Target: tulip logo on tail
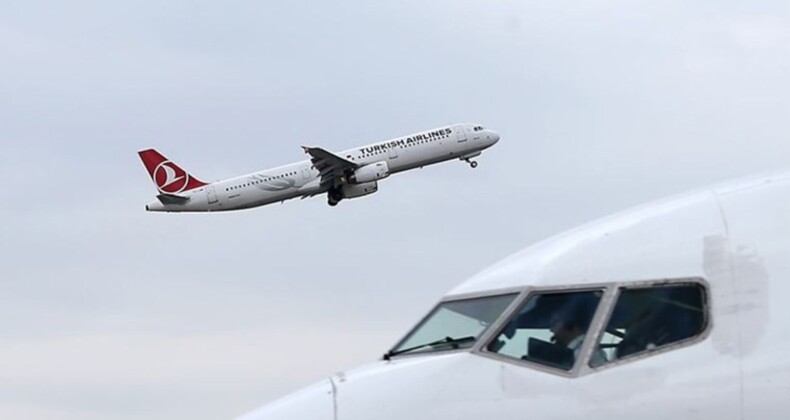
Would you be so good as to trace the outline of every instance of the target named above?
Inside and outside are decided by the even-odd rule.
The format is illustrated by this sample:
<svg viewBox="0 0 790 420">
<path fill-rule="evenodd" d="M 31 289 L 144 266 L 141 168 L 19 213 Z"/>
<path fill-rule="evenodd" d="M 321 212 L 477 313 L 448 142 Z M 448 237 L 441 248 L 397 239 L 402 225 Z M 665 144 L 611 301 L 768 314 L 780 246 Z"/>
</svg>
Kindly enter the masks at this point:
<svg viewBox="0 0 790 420">
<path fill-rule="evenodd" d="M 148 149 L 137 152 L 152 180 L 161 194 L 177 194 L 207 185 L 188 173 L 176 164 L 165 157 L 154 149 Z"/>
<path fill-rule="evenodd" d="M 177 194 L 185 190 L 189 182 L 189 176 L 186 172 L 170 161 L 166 160 L 157 165 L 153 173 L 154 180 L 160 192 L 170 194 Z"/>
</svg>

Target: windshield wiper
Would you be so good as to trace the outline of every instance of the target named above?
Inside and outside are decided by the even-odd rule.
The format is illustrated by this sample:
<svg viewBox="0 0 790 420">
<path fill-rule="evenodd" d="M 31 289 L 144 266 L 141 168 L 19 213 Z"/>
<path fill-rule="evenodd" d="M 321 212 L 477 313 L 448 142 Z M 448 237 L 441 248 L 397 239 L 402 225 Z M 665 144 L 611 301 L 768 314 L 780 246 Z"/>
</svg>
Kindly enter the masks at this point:
<svg viewBox="0 0 790 420">
<path fill-rule="evenodd" d="M 474 336 L 468 336 L 456 338 L 450 337 L 448 337 L 428 343 L 408 348 L 395 351 L 390 351 L 384 355 L 384 360 L 390 360 L 391 357 L 432 346 L 443 345 L 451 345 L 455 349 L 459 348 L 460 344 L 475 340 L 477 338 Z"/>
</svg>

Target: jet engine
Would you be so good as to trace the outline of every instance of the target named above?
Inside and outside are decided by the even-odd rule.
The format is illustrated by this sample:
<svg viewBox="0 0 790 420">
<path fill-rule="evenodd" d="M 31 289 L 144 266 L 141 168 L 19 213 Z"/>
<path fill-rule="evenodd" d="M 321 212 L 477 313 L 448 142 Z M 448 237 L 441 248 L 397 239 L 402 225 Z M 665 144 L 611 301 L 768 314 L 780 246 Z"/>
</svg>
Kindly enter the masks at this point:
<svg viewBox="0 0 790 420">
<path fill-rule="evenodd" d="M 376 180 L 371 182 L 367 182 L 354 184 L 346 184 L 341 187 L 340 191 L 343 198 L 354 198 L 363 196 L 371 194 L 377 192 L 377 184 Z"/>
<path fill-rule="evenodd" d="M 389 169 L 386 161 L 381 161 L 363 166 L 355 170 L 351 176 L 350 181 L 355 184 L 362 184 L 372 182 L 375 184 L 375 181 L 385 178 L 389 176 Z"/>
</svg>

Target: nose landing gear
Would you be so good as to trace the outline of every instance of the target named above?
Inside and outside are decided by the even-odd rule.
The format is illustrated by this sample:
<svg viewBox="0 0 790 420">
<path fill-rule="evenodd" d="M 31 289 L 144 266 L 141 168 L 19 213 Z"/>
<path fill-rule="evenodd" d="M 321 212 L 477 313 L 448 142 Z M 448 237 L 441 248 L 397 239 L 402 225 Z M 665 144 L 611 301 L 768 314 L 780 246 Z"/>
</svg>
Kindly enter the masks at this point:
<svg viewBox="0 0 790 420">
<path fill-rule="evenodd" d="M 476 151 L 476 152 L 469 153 L 465 155 L 460 156 L 459 159 L 468 163 L 471 167 L 472 168 L 476 168 L 478 165 L 478 163 L 472 159 L 477 157 L 480 156 L 481 152 L 480 151 Z"/>
</svg>

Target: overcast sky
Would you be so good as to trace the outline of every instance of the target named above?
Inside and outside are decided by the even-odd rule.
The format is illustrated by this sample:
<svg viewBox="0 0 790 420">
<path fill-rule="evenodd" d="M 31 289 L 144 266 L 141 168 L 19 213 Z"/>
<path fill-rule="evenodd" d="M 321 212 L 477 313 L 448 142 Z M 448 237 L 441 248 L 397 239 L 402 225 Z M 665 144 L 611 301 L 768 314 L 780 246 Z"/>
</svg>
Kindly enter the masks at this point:
<svg viewBox="0 0 790 420">
<path fill-rule="evenodd" d="M 449 289 L 499 259 L 555 233 L 633 205 L 747 174 L 790 168 L 790 3 L 783 1 L 523 1 L 213 1 L 56 2 L 0 0 L 0 175 L 3 181 L 0 232 L 0 419 L 230 419 L 329 374 L 377 359 Z M 153 145 L 201 179 L 213 180 L 304 159 L 300 144 L 340 150 L 455 122 L 476 122 L 499 131 L 503 140 L 480 157 L 477 170 L 457 160 L 392 177 L 381 183 L 378 194 L 328 207 L 323 197 L 226 214 L 148 214 L 143 209 L 156 192 L 135 152 Z"/>
</svg>

